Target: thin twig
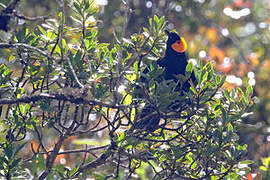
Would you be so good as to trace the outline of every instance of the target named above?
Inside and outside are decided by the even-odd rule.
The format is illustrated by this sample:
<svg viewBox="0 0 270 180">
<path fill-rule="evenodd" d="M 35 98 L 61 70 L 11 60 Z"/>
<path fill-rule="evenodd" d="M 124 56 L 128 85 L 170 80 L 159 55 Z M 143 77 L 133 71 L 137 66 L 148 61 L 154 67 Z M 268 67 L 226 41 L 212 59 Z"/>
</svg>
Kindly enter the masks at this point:
<svg viewBox="0 0 270 180">
<path fill-rule="evenodd" d="M 49 15 L 45 16 L 42 16 L 30 17 L 20 14 L 18 14 L 15 10 L 14 13 L 13 13 L 16 18 L 17 16 L 17 18 L 29 21 L 35 21 L 42 20 L 43 21 L 49 18 Z"/>
<path fill-rule="evenodd" d="M 87 164 L 80 167 L 75 174 L 74 177 L 77 177 L 80 173 L 86 171 L 84 170 L 89 170 L 95 168 L 96 168 L 101 165 L 105 164 L 107 159 L 112 155 L 114 154 L 113 149 L 115 148 L 112 144 L 101 156 Z"/>
<path fill-rule="evenodd" d="M 109 145 L 105 145 L 103 146 L 93 147 L 84 149 L 68 150 L 60 152 L 58 152 L 58 155 L 67 154 L 82 153 L 89 153 L 89 152 L 98 150 L 107 148 Z M 50 151 L 46 152 L 39 152 L 39 154 L 44 154 L 51 153 L 54 151 Z"/>
<path fill-rule="evenodd" d="M 64 58 L 67 59 L 69 66 L 73 75 L 75 79 L 75 80 L 80 87 L 83 88 L 84 88 L 84 86 L 79 80 L 73 67 L 69 58 L 67 57 Z"/>
</svg>

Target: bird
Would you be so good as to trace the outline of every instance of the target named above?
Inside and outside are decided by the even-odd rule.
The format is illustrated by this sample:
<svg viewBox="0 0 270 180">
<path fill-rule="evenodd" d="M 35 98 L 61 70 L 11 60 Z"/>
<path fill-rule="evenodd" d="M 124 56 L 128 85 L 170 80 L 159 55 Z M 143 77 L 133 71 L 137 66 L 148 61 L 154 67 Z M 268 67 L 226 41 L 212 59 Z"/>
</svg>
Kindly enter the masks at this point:
<svg viewBox="0 0 270 180">
<path fill-rule="evenodd" d="M 6 15 L 1 15 L 0 13 L 0 30 L 2 30 L 7 32 L 9 29 L 8 24 L 10 20 L 10 16 Z"/>
<path fill-rule="evenodd" d="M 163 58 L 157 60 L 157 65 L 160 66 L 163 71 L 157 81 L 164 80 L 171 80 L 178 84 L 174 90 L 174 91 L 178 91 L 181 95 L 185 94 L 182 92 L 188 92 L 190 88 L 190 81 L 195 82 L 196 80 L 194 72 L 192 72 L 190 77 L 183 82 L 179 84 L 179 76 L 185 76 L 186 70 L 188 63 L 186 52 L 187 50 L 187 44 L 184 38 L 180 36 L 177 32 L 172 32 L 164 30 L 168 37 L 166 44 L 166 48 L 165 55 Z M 160 116 L 158 112 L 156 107 L 152 104 L 148 102 L 143 108 L 139 116 L 138 121 L 134 123 L 135 129 L 143 129 L 152 132 L 159 128 Z M 170 108 L 176 109 L 181 102 L 173 101 Z M 147 79 L 142 75 L 138 82 L 146 83 Z M 143 71 L 143 75 L 149 73 L 149 66 Z"/>
</svg>

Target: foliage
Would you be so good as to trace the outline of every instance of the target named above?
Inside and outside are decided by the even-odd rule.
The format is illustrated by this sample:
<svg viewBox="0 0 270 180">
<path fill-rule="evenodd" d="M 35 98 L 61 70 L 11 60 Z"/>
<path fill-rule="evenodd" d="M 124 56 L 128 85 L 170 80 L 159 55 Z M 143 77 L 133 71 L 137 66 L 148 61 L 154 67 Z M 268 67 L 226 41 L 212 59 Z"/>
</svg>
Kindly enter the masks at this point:
<svg viewBox="0 0 270 180">
<path fill-rule="evenodd" d="M 240 144 L 236 130 L 239 120 L 249 112 L 252 105 L 252 86 L 247 87 L 245 92 L 240 88 L 230 91 L 223 88 L 226 77 L 215 73 L 211 63 L 198 62 L 198 68 L 190 63 L 187 68 L 187 77 L 194 70 L 198 84 L 191 87 L 189 92 L 183 94 L 172 91 L 176 84 L 172 82 L 157 83 L 154 79 L 161 73 L 161 69 L 154 65 L 146 76 L 149 81 L 148 99 L 138 99 L 135 94 L 136 88 L 143 69 L 162 56 L 165 46 L 166 37 L 164 33 L 167 23 L 164 16 L 159 17 L 155 15 L 149 19 L 149 24 L 143 28 L 140 33 L 134 33 L 127 39 L 124 30 L 120 38 L 116 37 L 116 43 L 101 43 L 98 39 L 98 22 L 94 16 L 98 10 L 93 1 L 83 0 L 75 0 L 65 4 L 59 0 L 59 11 L 56 16 L 47 18 L 32 31 L 29 30 L 30 23 L 15 26 L 16 30 L 7 40 L 3 40 L 0 44 L 0 48 L 4 50 L 10 63 L 14 63 L 17 67 L 0 66 L 1 77 L 0 84 L 2 110 L 1 115 L 1 134 L 6 137 L 1 140 L 0 175 L 8 180 L 12 177 L 41 179 L 57 177 L 64 179 L 85 178 L 91 177 L 96 179 L 113 178 L 147 178 L 151 179 L 174 178 L 187 178 L 200 179 L 207 178 L 218 179 L 227 178 L 236 179 L 248 173 L 250 161 L 243 161 L 246 153 L 246 145 Z M 132 129 L 133 123 L 140 120 L 138 116 L 143 102 L 149 100 L 158 108 L 158 114 L 164 120 L 156 132 L 149 132 L 139 129 Z M 176 100 L 181 102 L 181 106 L 176 110 L 169 109 L 167 105 Z M 127 28 L 129 7 L 126 6 L 123 24 L 123 29 Z M 65 5 L 71 8 L 72 12 L 66 12 Z"/>
<path fill-rule="evenodd" d="M 239 127 L 240 142 L 248 144 L 248 158 L 257 161 L 252 172 L 257 173 L 260 162 L 260 158 L 269 156 L 269 148 L 270 138 L 269 134 L 270 110 L 269 77 L 270 73 L 269 34 L 269 0 L 208 0 L 172 1 L 159 0 L 153 1 L 136 0 L 134 1 L 129 1 L 133 11 L 130 16 L 127 31 L 130 33 L 136 32 L 139 27 L 146 26 L 147 18 L 156 14 L 166 17 L 169 29 L 175 29 L 188 41 L 188 53 L 191 61 L 195 61 L 212 62 L 213 66 L 216 71 L 227 75 L 224 87 L 230 89 L 237 87 L 253 86 L 254 92 L 254 96 L 257 96 L 256 104 L 254 113 L 242 118 L 244 126 Z M 110 34 L 114 31 L 119 35 L 122 31 L 121 24 L 123 23 L 124 7 L 120 2 L 114 1 L 109 1 L 105 11 L 101 16 L 105 23 L 102 32 L 105 32 L 102 39 L 108 40 L 113 38 Z"/>
<path fill-rule="evenodd" d="M 260 167 L 260 172 L 262 172 L 262 175 L 263 179 L 266 179 L 270 177 L 269 170 L 268 170 L 270 159 L 269 157 L 265 157 L 267 158 L 262 158 L 261 161 L 262 161 L 262 165 Z"/>
</svg>

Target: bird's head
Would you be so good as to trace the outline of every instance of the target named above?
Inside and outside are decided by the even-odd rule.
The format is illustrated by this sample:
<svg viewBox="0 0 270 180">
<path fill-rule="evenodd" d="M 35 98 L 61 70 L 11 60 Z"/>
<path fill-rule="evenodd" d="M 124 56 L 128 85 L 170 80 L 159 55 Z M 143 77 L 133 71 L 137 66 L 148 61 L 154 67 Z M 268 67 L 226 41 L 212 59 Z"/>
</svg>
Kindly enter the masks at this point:
<svg viewBox="0 0 270 180">
<path fill-rule="evenodd" d="M 187 44 L 184 38 L 179 36 L 177 33 L 168 31 L 169 30 L 165 30 L 165 31 L 168 36 L 167 45 L 167 49 L 171 49 L 176 52 L 179 53 L 183 53 L 185 52 L 187 48 Z"/>
</svg>

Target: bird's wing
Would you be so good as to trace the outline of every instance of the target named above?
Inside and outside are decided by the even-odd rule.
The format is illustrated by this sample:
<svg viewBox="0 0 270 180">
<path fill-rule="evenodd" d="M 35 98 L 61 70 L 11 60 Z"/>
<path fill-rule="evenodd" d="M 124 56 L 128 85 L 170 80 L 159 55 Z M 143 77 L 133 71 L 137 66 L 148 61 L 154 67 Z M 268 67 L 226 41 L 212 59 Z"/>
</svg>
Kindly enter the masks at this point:
<svg viewBox="0 0 270 180">
<path fill-rule="evenodd" d="M 157 60 L 157 64 L 162 67 L 166 67 L 168 64 L 167 65 L 168 61 L 166 58 L 166 57 L 162 58 Z"/>
</svg>

